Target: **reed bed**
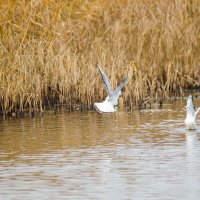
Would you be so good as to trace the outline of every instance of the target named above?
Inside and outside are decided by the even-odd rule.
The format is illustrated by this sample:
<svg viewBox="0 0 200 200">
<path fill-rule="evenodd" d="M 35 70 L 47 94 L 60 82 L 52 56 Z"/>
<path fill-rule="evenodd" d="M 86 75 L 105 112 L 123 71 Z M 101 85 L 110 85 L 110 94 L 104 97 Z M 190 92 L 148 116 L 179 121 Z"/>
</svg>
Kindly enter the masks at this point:
<svg viewBox="0 0 200 200">
<path fill-rule="evenodd" d="M 0 110 L 3 115 L 26 111 L 33 112 L 37 111 L 42 112 L 48 106 L 52 107 L 63 104 L 68 105 L 71 109 L 75 106 L 82 108 L 91 108 L 94 102 L 103 100 L 106 96 L 106 92 L 96 65 L 101 65 L 110 79 L 112 86 L 116 87 L 129 70 L 129 82 L 124 89 L 123 104 L 130 107 L 141 105 L 148 99 L 161 97 L 166 98 L 173 92 L 177 90 L 181 92 L 189 88 L 200 88 L 200 68 L 199 64 L 200 52 L 200 1 L 194 0 L 108 0 L 96 0 L 92 1 L 82 0 L 58 0 L 33 0 L 29 1 L 23 0 L 0 1 Z"/>
</svg>

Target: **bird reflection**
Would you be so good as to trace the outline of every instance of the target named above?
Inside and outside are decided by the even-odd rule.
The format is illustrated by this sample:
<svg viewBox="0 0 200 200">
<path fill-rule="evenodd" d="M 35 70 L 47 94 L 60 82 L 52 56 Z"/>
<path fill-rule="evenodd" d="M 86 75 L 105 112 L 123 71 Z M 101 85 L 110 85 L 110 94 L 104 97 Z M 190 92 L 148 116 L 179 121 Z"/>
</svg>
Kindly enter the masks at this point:
<svg viewBox="0 0 200 200">
<path fill-rule="evenodd" d="M 186 139 L 187 151 L 188 161 L 190 162 L 195 161 L 195 157 L 198 156 L 198 151 L 197 153 L 198 149 L 199 143 L 198 139 L 197 130 L 193 131 L 187 130 L 186 135 Z"/>
<path fill-rule="evenodd" d="M 193 131 L 189 131 L 189 129 L 186 133 L 186 137 L 187 153 L 187 167 L 189 175 L 189 176 L 192 180 L 190 181 L 194 182 L 198 180 L 195 180 L 196 174 L 199 169 L 200 164 L 199 161 L 199 156 L 200 146 L 198 138 L 198 130 Z"/>
<path fill-rule="evenodd" d="M 195 154 L 195 150 L 196 146 L 200 145 L 199 144 L 197 133 L 197 130 L 193 131 L 187 130 L 186 135 L 187 152 L 188 154 L 188 155 L 194 156 L 193 155 Z"/>
</svg>

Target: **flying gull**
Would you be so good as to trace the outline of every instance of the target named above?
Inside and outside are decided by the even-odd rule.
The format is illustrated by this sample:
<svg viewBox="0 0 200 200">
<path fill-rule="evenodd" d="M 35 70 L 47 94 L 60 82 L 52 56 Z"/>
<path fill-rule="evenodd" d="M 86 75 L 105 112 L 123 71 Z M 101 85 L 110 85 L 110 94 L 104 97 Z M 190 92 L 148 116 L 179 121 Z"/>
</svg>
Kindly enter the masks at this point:
<svg viewBox="0 0 200 200">
<path fill-rule="evenodd" d="M 128 81 L 128 76 L 124 78 L 118 87 L 113 91 L 110 83 L 107 77 L 104 72 L 100 66 L 98 66 L 99 71 L 101 75 L 103 83 L 104 83 L 107 91 L 108 92 L 108 96 L 106 98 L 103 102 L 99 102 L 94 104 L 95 109 L 99 112 L 102 113 L 116 112 L 116 106 L 118 105 L 118 101 L 120 94 L 121 96 L 121 91 L 127 83 Z"/>
</svg>

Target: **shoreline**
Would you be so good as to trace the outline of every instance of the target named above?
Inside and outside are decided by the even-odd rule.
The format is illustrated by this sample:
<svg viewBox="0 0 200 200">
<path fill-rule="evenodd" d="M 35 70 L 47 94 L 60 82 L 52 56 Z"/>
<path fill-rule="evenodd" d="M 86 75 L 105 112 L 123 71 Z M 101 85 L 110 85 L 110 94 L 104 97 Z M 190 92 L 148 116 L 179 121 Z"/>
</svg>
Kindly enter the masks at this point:
<svg viewBox="0 0 200 200">
<path fill-rule="evenodd" d="M 93 104 L 88 107 L 87 105 L 79 104 L 75 104 L 71 105 L 67 104 L 58 104 L 50 107 L 49 106 L 45 106 L 41 109 L 43 110 L 37 109 L 24 109 L 23 111 L 17 110 L 9 112 L 5 115 L 2 114 L 4 113 L 0 113 L 0 117 L 5 119 L 10 118 L 25 118 L 30 117 L 32 118 L 45 115 L 51 113 L 57 114 L 60 113 L 80 112 L 85 112 L 96 111 Z M 200 98 L 200 90 L 198 89 L 194 89 L 192 90 L 185 90 L 184 95 L 181 95 L 178 91 L 179 95 L 174 95 L 174 94 L 165 98 L 146 98 L 141 105 L 136 105 L 131 107 L 130 105 L 126 106 L 121 104 L 120 106 L 119 104 L 121 112 L 123 110 L 128 112 L 134 110 L 138 110 L 153 109 L 153 105 L 154 107 L 155 105 L 161 109 L 162 109 L 163 105 L 174 102 L 179 101 L 186 101 L 188 96 L 188 95 L 192 94 L 195 100 Z"/>
</svg>

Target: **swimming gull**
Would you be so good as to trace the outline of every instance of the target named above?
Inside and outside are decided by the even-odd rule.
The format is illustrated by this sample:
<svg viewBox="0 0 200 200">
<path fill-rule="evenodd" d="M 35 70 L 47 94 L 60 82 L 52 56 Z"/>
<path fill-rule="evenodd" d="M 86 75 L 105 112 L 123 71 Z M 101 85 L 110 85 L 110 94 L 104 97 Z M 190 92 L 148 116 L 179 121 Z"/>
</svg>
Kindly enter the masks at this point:
<svg viewBox="0 0 200 200">
<path fill-rule="evenodd" d="M 115 107 L 118 105 L 118 101 L 120 94 L 121 96 L 121 91 L 127 83 L 128 81 L 128 76 L 124 78 L 118 87 L 113 91 L 110 83 L 107 77 L 104 72 L 100 66 L 98 66 L 99 71 L 101 75 L 103 83 L 104 83 L 107 91 L 108 92 L 108 96 L 106 98 L 103 102 L 99 102 L 94 104 L 95 109 L 99 112 L 102 113 L 116 112 L 117 111 Z"/>
<path fill-rule="evenodd" d="M 195 107 L 193 102 L 193 98 L 191 94 L 188 98 L 186 108 L 185 106 L 186 110 L 187 114 L 186 113 L 185 124 L 187 129 L 195 129 L 196 127 L 196 119 L 197 115 L 200 111 L 200 107 L 198 108 L 196 112 L 195 111 Z"/>
</svg>

